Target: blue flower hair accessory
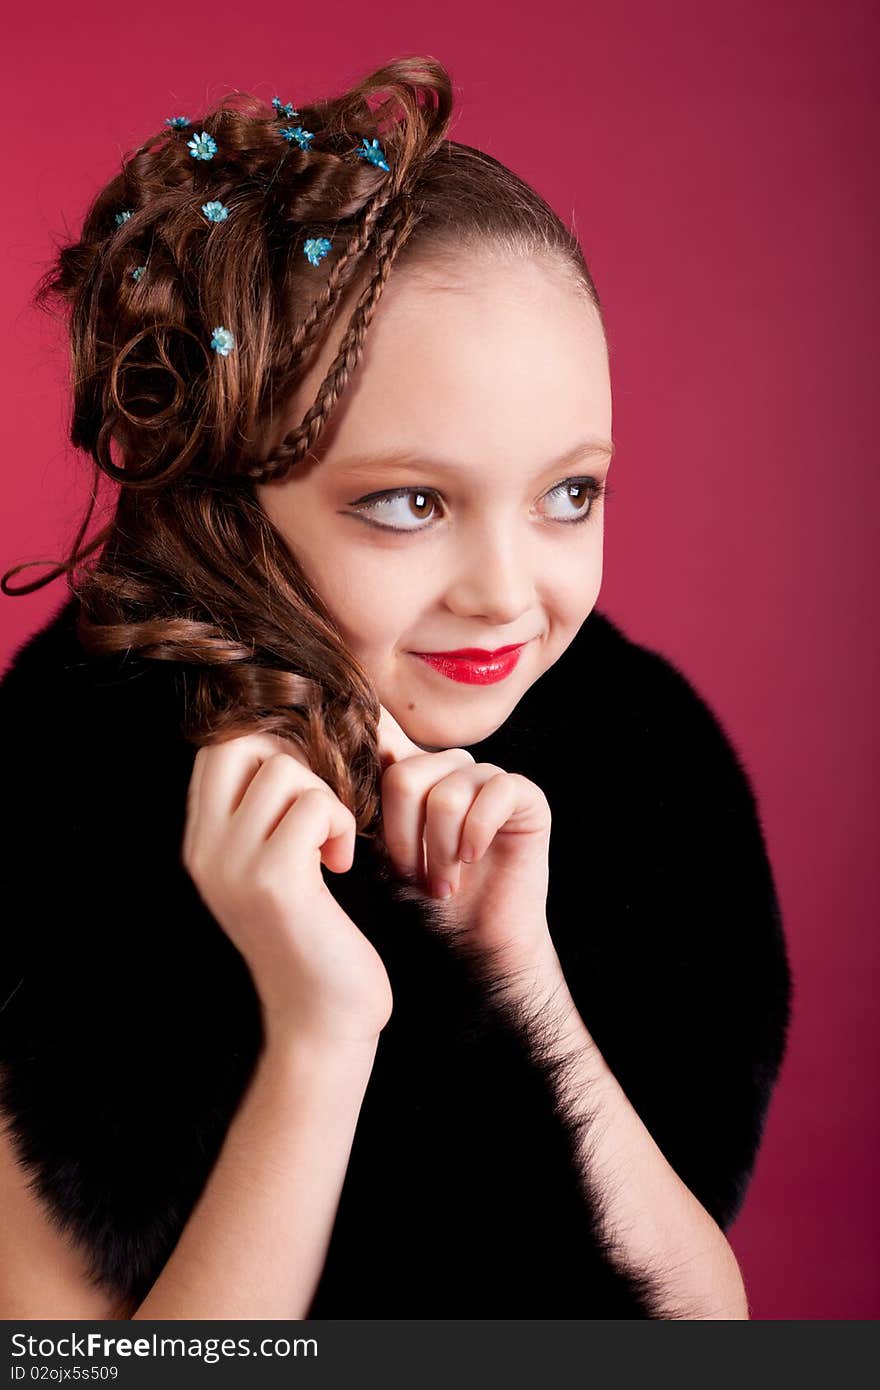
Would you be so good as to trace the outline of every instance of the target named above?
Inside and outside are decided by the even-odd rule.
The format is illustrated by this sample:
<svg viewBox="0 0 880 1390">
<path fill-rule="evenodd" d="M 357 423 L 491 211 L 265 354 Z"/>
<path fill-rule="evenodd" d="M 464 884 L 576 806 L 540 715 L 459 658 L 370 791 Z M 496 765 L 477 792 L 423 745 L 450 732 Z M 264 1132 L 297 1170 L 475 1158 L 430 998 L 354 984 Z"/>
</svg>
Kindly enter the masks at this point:
<svg viewBox="0 0 880 1390">
<path fill-rule="evenodd" d="M 218 152 L 218 143 L 209 132 L 201 130 L 186 142 L 192 158 L 202 161 L 211 160 Z M 391 170 L 378 139 L 362 136 L 360 145 L 355 148 L 354 155 L 387 172 Z M 312 266 L 318 266 L 332 248 L 332 240 L 325 236 L 314 236 L 306 239 L 303 245 L 303 254 Z M 210 346 L 220 356 L 227 356 L 237 347 L 233 331 L 220 324 L 213 329 Z M 289 143 L 297 143 L 302 150 L 310 150 L 314 134 L 300 126 L 287 125 L 279 127 L 279 135 Z M 210 200 L 200 206 L 202 213 L 211 224 L 228 220 L 230 209 L 219 200 Z M 276 94 L 271 101 L 277 117 L 290 120 L 300 114 L 293 104 L 283 102 Z M 165 123 L 171 131 L 183 131 L 192 125 L 190 117 L 181 116 L 165 117 Z M 127 209 L 115 213 L 116 226 L 122 226 L 132 215 L 132 211 Z M 132 279 L 137 283 L 148 267 L 142 264 L 131 271 Z"/>
<path fill-rule="evenodd" d="M 214 351 L 223 356 L 228 356 L 235 346 L 235 341 L 234 334 L 228 329 L 222 326 L 218 326 L 213 329 L 213 334 L 210 345 Z"/>
<path fill-rule="evenodd" d="M 362 137 L 362 147 L 357 148 L 355 153 L 366 159 L 377 167 L 389 172 L 389 166 L 385 159 L 384 153 L 376 137 L 370 142 L 366 137 Z"/>
<path fill-rule="evenodd" d="M 123 210 L 115 214 L 115 221 L 117 226 L 121 226 L 128 220 L 131 218 L 132 214 L 131 210 Z"/>
<path fill-rule="evenodd" d="M 317 266 L 331 248 L 332 244 L 331 240 L 325 237 L 310 238 L 305 241 L 303 247 L 304 254 L 311 264 Z"/>
<path fill-rule="evenodd" d="M 296 141 L 302 149 L 310 149 L 310 141 L 314 139 L 314 134 L 304 129 L 300 126 L 295 127 L 281 127 L 279 132 L 284 138 L 290 142 Z"/>
<path fill-rule="evenodd" d="M 187 142 L 188 146 L 193 157 L 202 160 L 209 160 L 216 154 L 218 147 L 216 141 L 208 132 L 202 131 Z"/>
</svg>

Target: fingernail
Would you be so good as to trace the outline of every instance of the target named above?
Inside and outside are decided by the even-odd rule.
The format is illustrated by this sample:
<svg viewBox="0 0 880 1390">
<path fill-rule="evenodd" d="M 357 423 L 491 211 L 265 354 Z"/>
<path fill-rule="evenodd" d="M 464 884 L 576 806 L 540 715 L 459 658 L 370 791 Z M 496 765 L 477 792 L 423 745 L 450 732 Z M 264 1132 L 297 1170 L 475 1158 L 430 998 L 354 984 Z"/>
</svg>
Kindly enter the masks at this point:
<svg viewBox="0 0 880 1390">
<path fill-rule="evenodd" d="M 462 848 L 460 857 L 463 862 L 470 863 L 474 860 L 475 852 L 474 847 L 470 844 L 465 844 Z"/>
<path fill-rule="evenodd" d="M 435 888 L 435 896 L 442 899 L 452 896 L 452 887 L 451 883 L 445 880 L 437 880 Z"/>
</svg>

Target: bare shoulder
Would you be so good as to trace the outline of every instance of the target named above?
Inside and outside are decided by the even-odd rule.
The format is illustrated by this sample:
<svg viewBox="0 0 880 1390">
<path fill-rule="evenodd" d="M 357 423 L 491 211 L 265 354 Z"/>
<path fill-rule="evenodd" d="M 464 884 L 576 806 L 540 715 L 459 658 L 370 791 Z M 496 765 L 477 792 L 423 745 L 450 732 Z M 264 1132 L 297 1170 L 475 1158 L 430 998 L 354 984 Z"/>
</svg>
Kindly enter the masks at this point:
<svg viewBox="0 0 880 1390">
<path fill-rule="evenodd" d="M 88 1279 L 86 1258 L 55 1224 L 38 1194 L 34 1191 L 28 1174 L 18 1159 L 6 1118 L 0 1115 L 0 1319 L 106 1319 L 114 1317 L 117 1301 L 110 1294 L 94 1287 Z"/>
</svg>

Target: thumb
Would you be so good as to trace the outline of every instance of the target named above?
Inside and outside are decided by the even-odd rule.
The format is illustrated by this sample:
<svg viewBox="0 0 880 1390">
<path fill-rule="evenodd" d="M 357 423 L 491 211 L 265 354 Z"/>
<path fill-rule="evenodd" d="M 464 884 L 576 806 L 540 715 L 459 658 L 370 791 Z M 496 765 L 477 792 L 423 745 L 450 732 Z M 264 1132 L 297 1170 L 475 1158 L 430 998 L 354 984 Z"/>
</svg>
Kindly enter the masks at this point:
<svg viewBox="0 0 880 1390">
<path fill-rule="evenodd" d="M 392 764 L 419 753 L 424 751 L 408 737 L 397 721 L 384 706 L 380 704 L 380 717 L 378 727 L 378 749 L 383 771 Z"/>
</svg>

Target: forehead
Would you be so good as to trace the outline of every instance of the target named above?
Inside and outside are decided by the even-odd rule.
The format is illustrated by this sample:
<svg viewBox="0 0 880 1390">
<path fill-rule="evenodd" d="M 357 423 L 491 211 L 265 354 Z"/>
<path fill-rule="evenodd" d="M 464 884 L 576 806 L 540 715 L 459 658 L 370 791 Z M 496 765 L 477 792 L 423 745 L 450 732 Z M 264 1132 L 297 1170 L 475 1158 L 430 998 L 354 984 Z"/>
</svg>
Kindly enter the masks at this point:
<svg viewBox="0 0 880 1390">
<path fill-rule="evenodd" d="M 384 449 L 420 442 L 426 455 L 463 459 L 520 445 L 526 458 L 547 459 L 590 434 L 609 440 L 612 423 L 608 353 L 598 312 L 557 275 L 522 278 L 490 269 L 484 279 L 473 275 L 451 290 L 417 278 L 389 281 L 364 338 L 363 351 L 344 395 L 351 394 L 336 432 L 334 455 L 343 458 L 372 442 Z"/>
<path fill-rule="evenodd" d="M 361 355 L 337 401 L 320 450 L 329 465 L 337 460 L 353 467 L 360 457 L 399 453 L 460 463 L 520 462 L 525 470 L 555 458 L 589 437 L 611 440 L 611 396 L 607 348 L 599 314 L 559 271 L 525 263 L 489 263 L 460 266 L 454 275 L 448 265 L 393 268 L 364 335 Z M 361 286 L 348 290 L 348 297 L 300 388 L 285 428 L 303 419 L 337 353 Z"/>
</svg>

